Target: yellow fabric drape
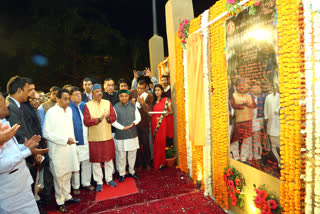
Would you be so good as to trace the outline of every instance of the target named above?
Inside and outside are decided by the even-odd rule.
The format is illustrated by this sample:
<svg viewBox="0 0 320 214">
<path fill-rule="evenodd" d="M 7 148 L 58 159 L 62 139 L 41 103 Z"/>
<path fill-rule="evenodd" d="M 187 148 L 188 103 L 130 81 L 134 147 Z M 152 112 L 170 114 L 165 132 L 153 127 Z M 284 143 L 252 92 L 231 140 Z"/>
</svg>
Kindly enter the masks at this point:
<svg viewBox="0 0 320 214">
<path fill-rule="evenodd" d="M 191 34 L 190 35 L 187 40 L 187 71 L 188 93 L 189 123 L 190 130 L 189 133 L 189 139 L 193 144 L 198 146 L 205 145 L 205 121 L 204 98 L 203 73 L 203 38 L 200 32 Z"/>
</svg>

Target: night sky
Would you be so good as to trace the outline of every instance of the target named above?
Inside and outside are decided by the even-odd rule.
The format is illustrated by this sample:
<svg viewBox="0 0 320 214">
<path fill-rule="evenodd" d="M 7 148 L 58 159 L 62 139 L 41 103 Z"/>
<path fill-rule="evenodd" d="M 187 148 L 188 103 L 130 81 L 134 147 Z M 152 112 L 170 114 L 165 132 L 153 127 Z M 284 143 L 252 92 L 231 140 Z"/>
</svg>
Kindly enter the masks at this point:
<svg viewBox="0 0 320 214">
<path fill-rule="evenodd" d="M 152 1 L 153 0 L 125 1 L 122 0 L 113 2 L 101 0 L 93 0 L 93 5 L 98 5 L 105 9 L 107 15 L 110 20 L 113 27 L 118 29 L 127 37 L 136 37 L 143 38 L 146 42 L 152 37 L 153 33 Z M 166 43 L 166 34 L 165 11 L 165 6 L 168 0 L 156 0 L 157 8 L 157 14 L 158 34 L 164 38 L 164 42 Z M 193 0 L 194 13 L 195 17 L 196 17 L 212 6 L 217 1 L 213 0 Z M 165 50 L 167 56 L 167 44 L 165 44 Z"/>
<path fill-rule="evenodd" d="M 113 77 L 116 81 L 120 78 L 126 78 L 129 82 L 132 78 L 132 69 L 141 69 L 149 65 L 148 40 L 153 36 L 152 0 L 119 0 L 115 1 L 105 0 L 30 0 L 26 1 L 16 0 L 2 0 L 0 10 L 0 62 L 2 66 L 0 76 L 0 91 L 4 91 L 8 80 L 15 75 L 31 77 L 41 89 L 46 90 L 53 85 L 70 84 L 81 86 L 82 78 L 88 76 L 100 81 L 108 77 Z M 168 0 L 156 0 L 157 8 L 157 14 L 158 34 L 164 38 L 165 57 L 168 55 L 166 35 L 165 12 L 165 5 Z M 213 5 L 216 0 L 193 0 L 195 18 Z M 48 58 L 48 66 L 40 67 L 31 62 L 31 57 L 39 53 Z M 112 56 L 112 63 L 104 62 L 104 56 Z M 68 30 L 70 24 L 70 33 Z"/>
</svg>

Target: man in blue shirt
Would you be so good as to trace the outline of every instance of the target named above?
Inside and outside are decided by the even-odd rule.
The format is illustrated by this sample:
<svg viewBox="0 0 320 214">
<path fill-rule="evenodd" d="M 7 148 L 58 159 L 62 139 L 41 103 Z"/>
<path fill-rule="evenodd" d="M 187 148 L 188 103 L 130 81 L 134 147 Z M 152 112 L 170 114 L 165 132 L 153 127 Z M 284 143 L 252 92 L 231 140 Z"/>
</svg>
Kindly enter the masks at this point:
<svg viewBox="0 0 320 214">
<path fill-rule="evenodd" d="M 34 135 L 30 140 L 25 139 L 25 144 L 19 144 L 15 137 L 0 145 L 0 213 L 39 213 L 39 211 L 32 192 L 31 187 L 33 180 L 27 167 L 25 159 L 26 158 L 31 155 L 41 154 L 47 152 L 48 149 L 37 149 L 38 143 L 41 139 L 41 136 Z M 1 130 L 10 128 L 10 124 L 5 118 L 9 113 L 5 100 L 1 94 L 0 97 L 0 117 L 2 125 L 0 129 Z M 19 124 L 12 129 L 14 130 L 19 128 Z"/>
</svg>

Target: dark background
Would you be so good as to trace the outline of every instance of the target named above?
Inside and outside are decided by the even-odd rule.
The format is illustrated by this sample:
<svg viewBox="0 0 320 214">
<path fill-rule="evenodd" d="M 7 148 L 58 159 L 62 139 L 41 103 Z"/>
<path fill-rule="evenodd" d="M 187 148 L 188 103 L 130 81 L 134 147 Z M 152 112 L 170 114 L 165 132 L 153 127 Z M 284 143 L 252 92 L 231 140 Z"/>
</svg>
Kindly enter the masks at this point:
<svg viewBox="0 0 320 214">
<path fill-rule="evenodd" d="M 16 0 L 2 0 L 0 8 L 0 61 L 1 65 L 0 82 L 0 91 L 5 91 L 7 81 L 13 76 L 18 75 L 32 78 L 35 82 L 38 89 L 47 90 L 53 85 L 62 86 L 68 83 L 81 86 L 83 77 L 89 76 L 99 82 L 107 77 L 113 77 L 116 81 L 120 78 L 132 79 L 132 69 L 140 70 L 149 66 L 148 40 L 153 36 L 152 5 L 152 0 L 141 0 L 137 1 L 121 0 L 116 1 L 102 0 L 30 0 L 26 1 Z M 168 55 L 166 38 L 165 9 L 166 0 L 157 0 L 158 34 L 164 38 L 165 55 Z M 195 18 L 214 4 L 215 0 L 193 0 Z M 33 63 L 30 58 L 35 55 L 44 56 L 48 61 L 48 65 L 42 67 Z"/>
</svg>

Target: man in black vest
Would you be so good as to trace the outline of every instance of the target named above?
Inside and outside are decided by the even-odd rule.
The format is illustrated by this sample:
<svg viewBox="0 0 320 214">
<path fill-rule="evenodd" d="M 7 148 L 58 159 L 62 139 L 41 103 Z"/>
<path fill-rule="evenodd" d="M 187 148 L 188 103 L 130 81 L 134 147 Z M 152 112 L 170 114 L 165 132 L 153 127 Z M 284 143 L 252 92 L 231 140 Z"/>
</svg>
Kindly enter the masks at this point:
<svg viewBox="0 0 320 214">
<path fill-rule="evenodd" d="M 137 129 L 136 125 L 141 121 L 141 117 L 139 111 L 131 102 L 129 103 L 129 90 L 120 90 L 119 92 L 120 102 L 115 105 L 114 108 L 117 116 L 117 120 L 111 125 L 115 127 L 115 135 L 116 159 L 117 169 L 120 176 L 118 181 L 123 183 L 126 172 L 126 154 L 128 151 L 129 174 L 134 178 L 138 179 L 139 177 L 135 172 L 134 168 L 135 164 L 136 156 L 137 149 L 139 148 L 139 142 Z"/>
</svg>

